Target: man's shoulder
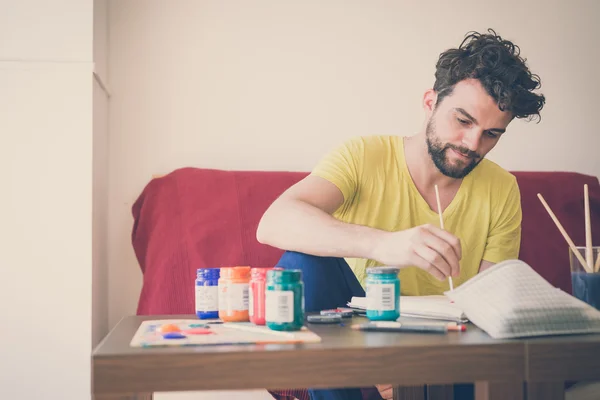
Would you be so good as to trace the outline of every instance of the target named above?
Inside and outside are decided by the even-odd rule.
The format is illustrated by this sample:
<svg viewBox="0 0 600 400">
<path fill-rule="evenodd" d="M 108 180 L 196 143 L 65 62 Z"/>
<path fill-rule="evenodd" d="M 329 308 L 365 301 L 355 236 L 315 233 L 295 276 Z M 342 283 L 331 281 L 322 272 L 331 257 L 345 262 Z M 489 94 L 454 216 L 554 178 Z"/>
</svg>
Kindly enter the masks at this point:
<svg viewBox="0 0 600 400">
<path fill-rule="evenodd" d="M 345 142 L 345 146 L 356 152 L 362 153 L 366 155 L 382 155 L 386 153 L 395 154 L 398 148 L 402 143 L 402 137 L 390 135 L 366 135 L 364 136 L 358 136 L 352 137 Z"/>
<path fill-rule="evenodd" d="M 509 190 L 517 183 L 516 176 L 512 173 L 491 160 L 483 159 L 475 170 L 477 176 L 476 182 L 481 183 L 486 182 L 492 186 Z"/>
</svg>

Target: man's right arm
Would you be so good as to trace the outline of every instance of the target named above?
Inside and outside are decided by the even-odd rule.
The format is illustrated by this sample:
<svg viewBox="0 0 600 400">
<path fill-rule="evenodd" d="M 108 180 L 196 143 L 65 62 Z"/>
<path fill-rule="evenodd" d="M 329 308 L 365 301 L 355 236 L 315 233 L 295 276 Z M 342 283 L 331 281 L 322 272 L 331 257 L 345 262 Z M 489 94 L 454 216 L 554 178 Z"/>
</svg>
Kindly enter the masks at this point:
<svg viewBox="0 0 600 400">
<path fill-rule="evenodd" d="M 319 256 L 360 258 L 373 259 L 383 264 L 400 267 L 417 266 L 427 271 L 440 280 L 446 279 L 450 274 L 457 276 L 459 272 L 459 262 L 461 255 L 460 243 L 456 237 L 434 226 L 425 225 L 398 232 L 388 232 L 365 226 L 346 223 L 338 220 L 331 215 L 342 205 L 344 198 L 340 189 L 326 179 L 313 175 L 309 175 L 286 191 L 270 206 L 261 219 L 257 231 L 257 240 L 261 243 L 282 249 L 300 252 Z"/>
<path fill-rule="evenodd" d="M 257 238 L 259 242 L 283 249 L 321 256 L 340 257 L 373 258 L 373 250 L 381 239 L 385 232 L 364 226 L 345 223 L 333 217 L 332 213 L 340 207 L 344 200 L 342 193 L 338 187 L 325 179 L 314 175 L 309 175 L 286 191 L 270 206 L 261 219 L 257 231 Z"/>
</svg>

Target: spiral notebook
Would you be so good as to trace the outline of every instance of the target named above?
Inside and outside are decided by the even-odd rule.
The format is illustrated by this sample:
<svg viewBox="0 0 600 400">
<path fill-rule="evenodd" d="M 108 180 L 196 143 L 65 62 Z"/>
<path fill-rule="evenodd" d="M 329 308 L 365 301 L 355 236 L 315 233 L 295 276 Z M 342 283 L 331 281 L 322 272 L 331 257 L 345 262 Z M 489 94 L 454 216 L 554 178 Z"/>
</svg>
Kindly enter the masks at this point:
<svg viewBox="0 0 600 400">
<path fill-rule="evenodd" d="M 434 295 L 430 296 L 400 296 L 400 315 L 405 317 L 418 318 L 466 323 L 468 319 L 461 308 L 454 304 L 446 296 L 440 295 Z M 365 297 L 352 297 L 351 301 L 347 303 L 348 307 L 358 310 L 366 310 L 367 302 Z"/>
<path fill-rule="evenodd" d="M 446 296 L 463 311 L 469 320 L 494 338 L 510 338 L 555 335 L 600 333 L 600 311 L 588 304 L 553 286 L 527 264 L 519 260 L 509 260 L 498 264 L 476 276 L 452 291 L 445 292 Z"/>
</svg>

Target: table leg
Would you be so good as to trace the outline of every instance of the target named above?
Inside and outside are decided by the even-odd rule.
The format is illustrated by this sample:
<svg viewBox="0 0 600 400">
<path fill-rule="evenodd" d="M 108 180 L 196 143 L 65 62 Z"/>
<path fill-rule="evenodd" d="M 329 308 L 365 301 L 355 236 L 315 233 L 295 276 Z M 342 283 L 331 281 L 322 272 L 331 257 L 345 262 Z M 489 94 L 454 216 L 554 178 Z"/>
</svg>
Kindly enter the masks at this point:
<svg viewBox="0 0 600 400">
<path fill-rule="evenodd" d="M 565 387 L 564 382 L 527 382 L 526 386 L 527 396 L 527 400 L 565 400 Z"/>
<path fill-rule="evenodd" d="M 427 400 L 454 400 L 454 385 L 427 385 Z"/>
<path fill-rule="evenodd" d="M 524 390 L 523 383 L 518 381 L 512 382 L 497 382 L 479 381 L 475 383 L 475 400 L 503 400 L 507 399 L 520 400 L 524 400 Z"/>
<path fill-rule="evenodd" d="M 422 385 L 417 386 L 398 386 L 393 388 L 393 400 L 426 400 L 426 387 Z"/>
<path fill-rule="evenodd" d="M 153 393 L 137 393 L 137 394 L 109 395 L 94 395 L 93 398 L 95 400 L 153 400 Z"/>
</svg>

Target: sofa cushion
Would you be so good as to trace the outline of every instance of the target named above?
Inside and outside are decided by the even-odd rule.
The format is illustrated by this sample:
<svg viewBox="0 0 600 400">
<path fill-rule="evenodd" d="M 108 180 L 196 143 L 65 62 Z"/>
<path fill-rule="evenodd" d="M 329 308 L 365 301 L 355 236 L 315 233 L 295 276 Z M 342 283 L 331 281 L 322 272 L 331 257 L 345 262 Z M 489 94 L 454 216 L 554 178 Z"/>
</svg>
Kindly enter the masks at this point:
<svg viewBox="0 0 600 400">
<path fill-rule="evenodd" d="M 143 284 L 137 311 L 139 315 L 194 313 L 194 282 L 197 269 L 240 265 L 263 266 L 273 266 L 282 254 L 281 250 L 258 243 L 255 232 L 261 216 L 268 207 L 283 191 L 307 175 L 299 172 L 233 171 L 190 168 L 183 168 L 149 182 L 135 202 L 132 208 L 134 221 L 132 233 L 133 248 L 143 274 Z"/>
<path fill-rule="evenodd" d="M 585 246 L 584 184 L 588 184 L 593 245 L 600 245 L 600 185 L 597 177 L 571 172 L 512 172 L 517 178 L 520 190 L 523 214 L 521 248 L 519 258 L 527 263 L 553 285 L 571 294 L 571 282 L 569 260 L 569 246 L 537 196 L 539 192 L 548 204 L 559 221 L 576 246 Z"/>
</svg>

